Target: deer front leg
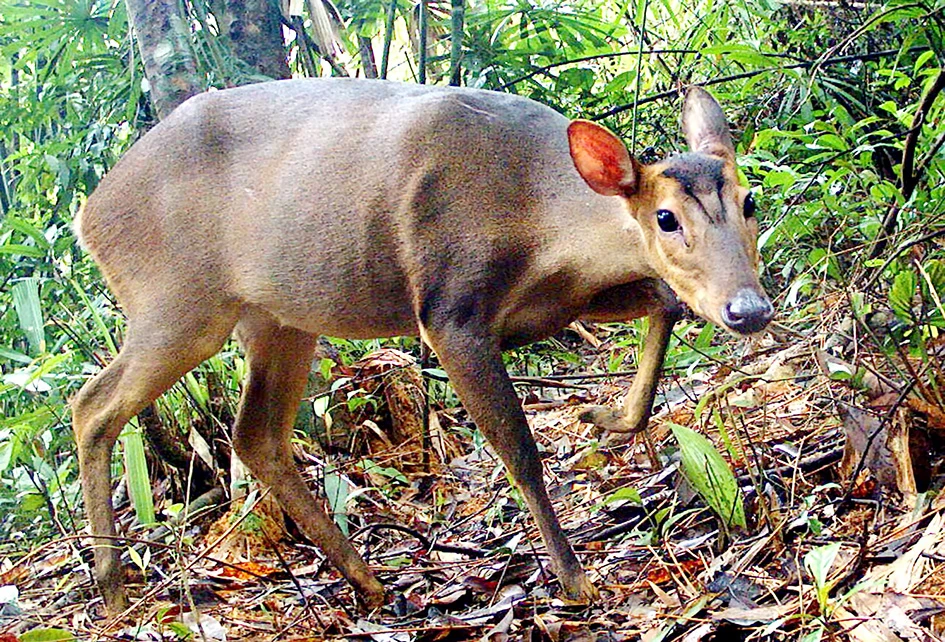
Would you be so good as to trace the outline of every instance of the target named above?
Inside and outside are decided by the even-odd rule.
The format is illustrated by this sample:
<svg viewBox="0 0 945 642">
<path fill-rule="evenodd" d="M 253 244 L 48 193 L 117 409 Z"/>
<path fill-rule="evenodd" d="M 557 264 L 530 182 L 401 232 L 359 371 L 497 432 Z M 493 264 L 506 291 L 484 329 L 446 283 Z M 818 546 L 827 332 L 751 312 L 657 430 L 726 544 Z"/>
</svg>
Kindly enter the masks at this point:
<svg viewBox="0 0 945 642">
<path fill-rule="evenodd" d="M 682 314 L 675 296 L 666 284 L 661 281 L 648 280 L 638 285 L 632 292 L 621 292 L 626 298 L 621 302 L 613 293 L 605 300 L 599 301 L 597 307 L 590 310 L 587 317 L 593 320 L 627 320 L 648 315 L 650 323 L 637 373 L 625 399 L 623 409 L 618 409 L 602 406 L 590 406 L 580 416 L 580 420 L 594 425 L 604 430 L 619 433 L 633 433 L 645 430 L 651 413 L 660 374 L 674 324 Z"/>
<path fill-rule="evenodd" d="M 424 335 L 436 352 L 466 410 L 498 454 L 521 493 L 537 526 L 550 557 L 552 566 L 568 598 L 584 602 L 597 600 L 600 594 L 586 576 L 558 521 L 543 481 L 543 471 L 536 445 L 525 416 L 504 366 L 497 340 L 485 332 L 474 334 L 468 323 L 462 327 L 426 328 Z"/>
</svg>

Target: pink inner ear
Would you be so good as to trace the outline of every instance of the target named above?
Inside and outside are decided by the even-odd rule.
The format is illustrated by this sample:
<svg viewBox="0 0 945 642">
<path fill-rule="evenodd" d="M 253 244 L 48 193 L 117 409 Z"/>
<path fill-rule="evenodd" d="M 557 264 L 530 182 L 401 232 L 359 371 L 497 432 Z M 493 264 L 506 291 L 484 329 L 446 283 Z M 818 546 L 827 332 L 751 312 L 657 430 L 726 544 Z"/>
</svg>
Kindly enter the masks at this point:
<svg viewBox="0 0 945 642">
<path fill-rule="evenodd" d="M 609 196 L 623 194 L 632 187 L 634 178 L 631 159 L 623 143 L 609 130 L 588 121 L 573 121 L 568 130 L 571 155 L 576 168 L 590 187 L 600 194 Z"/>
</svg>

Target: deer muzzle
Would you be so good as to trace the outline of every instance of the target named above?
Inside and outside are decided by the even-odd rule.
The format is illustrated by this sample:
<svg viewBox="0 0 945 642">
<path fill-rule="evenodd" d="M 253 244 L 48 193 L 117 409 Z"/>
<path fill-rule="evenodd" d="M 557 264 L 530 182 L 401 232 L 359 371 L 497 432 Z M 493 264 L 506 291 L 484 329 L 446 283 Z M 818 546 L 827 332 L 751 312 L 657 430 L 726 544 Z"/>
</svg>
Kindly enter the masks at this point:
<svg viewBox="0 0 945 642">
<path fill-rule="evenodd" d="M 745 288 L 738 291 L 722 309 L 722 320 L 732 330 L 741 334 L 751 334 L 764 329 L 773 317 L 774 309 L 769 299 L 764 295 L 753 289 Z"/>
</svg>

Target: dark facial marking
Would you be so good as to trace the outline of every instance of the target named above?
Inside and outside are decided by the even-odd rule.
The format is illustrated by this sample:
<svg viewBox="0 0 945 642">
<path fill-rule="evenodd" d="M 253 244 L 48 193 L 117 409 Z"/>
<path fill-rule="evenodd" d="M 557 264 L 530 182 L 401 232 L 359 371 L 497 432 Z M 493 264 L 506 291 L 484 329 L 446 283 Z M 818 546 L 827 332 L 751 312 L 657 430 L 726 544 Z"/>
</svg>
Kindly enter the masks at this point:
<svg viewBox="0 0 945 642">
<path fill-rule="evenodd" d="M 677 180 L 687 192 L 696 193 L 718 191 L 724 182 L 723 174 L 724 162 L 720 159 L 705 154 L 695 153 L 684 153 L 669 158 L 666 162 L 669 166 L 662 172 L 664 176 Z"/>
<path fill-rule="evenodd" d="M 723 170 L 724 162 L 720 159 L 702 153 L 684 153 L 671 157 L 665 161 L 669 166 L 661 172 L 665 177 L 673 179 L 680 183 L 685 193 L 702 204 L 697 195 L 716 192 L 721 202 L 724 182 Z M 703 210 L 709 215 L 703 205 Z"/>
</svg>

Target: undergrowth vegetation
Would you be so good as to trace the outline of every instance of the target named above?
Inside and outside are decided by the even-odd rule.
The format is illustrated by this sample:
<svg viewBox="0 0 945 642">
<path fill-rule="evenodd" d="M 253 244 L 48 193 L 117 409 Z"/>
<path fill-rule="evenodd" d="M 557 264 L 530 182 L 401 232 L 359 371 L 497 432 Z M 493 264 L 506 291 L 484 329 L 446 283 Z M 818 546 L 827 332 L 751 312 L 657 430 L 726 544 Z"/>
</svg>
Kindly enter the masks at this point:
<svg viewBox="0 0 945 642">
<path fill-rule="evenodd" d="M 538 0 L 471 0 L 466 8 L 459 73 L 462 84 L 530 96 L 571 116 L 599 120 L 624 137 L 638 157 L 648 162 L 681 147 L 677 119 L 680 89 L 692 82 L 710 87 L 732 122 L 742 171 L 759 204 L 764 283 L 775 301 L 782 330 L 802 334 L 840 323 L 847 313 L 864 341 L 888 358 L 875 368 L 910 379 L 927 404 L 943 408 L 941 367 L 928 348 L 945 326 L 945 152 L 945 2 L 739 2 L 658 0 L 542 3 Z M 0 541 L 16 547 L 77 532 L 82 521 L 68 399 L 88 377 L 110 359 L 122 341 L 122 316 L 71 229 L 72 220 L 101 177 L 155 119 L 122 2 L 114 0 L 0 0 L 0 515 Z M 416 81 L 416 6 L 405 1 L 342 0 L 339 48 L 328 64 L 295 36 L 288 47 L 294 75 L 364 74 L 359 48 L 367 38 L 379 52 L 386 36 L 392 41 L 388 78 Z M 205 435 L 221 461 L 226 454 L 211 435 L 234 417 L 244 368 L 235 344 L 194 371 L 157 404 L 158 419 L 186 435 L 192 428 Z M 509 355 L 510 368 L 520 375 L 538 376 L 579 370 L 609 373 L 631 370 L 647 322 L 605 326 L 608 341 L 590 364 L 578 352 L 571 332 Z M 256 79 L 233 56 L 212 22 L 213 7 L 199 0 L 187 3 L 199 71 L 208 86 L 221 87 Z M 698 320 L 679 323 L 666 368 L 687 373 L 727 354 L 726 336 Z M 450 48 L 457 35 L 446 3 L 430 1 L 431 43 L 424 71 L 428 82 L 446 83 L 452 71 Z M 349 364 L 380 344 L 373 342 L 331 341 L 316 377 L 331 378 L 331 366 Z M 144 470 L 146 418 L 128 429 L 114 469 Z M 396 344 L 419 355 L 418 342 Z M 154 518 L 136 504 L 141 520 Z"/>
</svg>

